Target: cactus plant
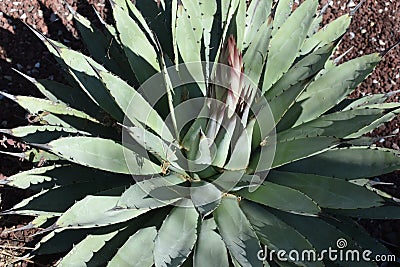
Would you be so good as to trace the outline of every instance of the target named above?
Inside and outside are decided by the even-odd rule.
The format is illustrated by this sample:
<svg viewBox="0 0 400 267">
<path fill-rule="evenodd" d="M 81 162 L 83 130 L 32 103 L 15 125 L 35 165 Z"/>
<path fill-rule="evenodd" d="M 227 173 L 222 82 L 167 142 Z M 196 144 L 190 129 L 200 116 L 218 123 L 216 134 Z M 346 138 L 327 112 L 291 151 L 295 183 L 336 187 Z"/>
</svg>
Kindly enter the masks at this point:
<svg viewBox="0 0 400 267">
<path fill-rule="evenodd" d="M 307 0 L 294 10 L 291 0 L 237 0 L 177 1 L 111 0 L 114 23 L 108 24 L 100 19 L 102 28 L 98 29 L 88 20 L 70 8 L 89 55 L 73 50 L 34 31 L 64 69 L 68 84 L 47 80 L 36 80 L 21 73 L 39 88 L 43 98 L 2 94 L 19 104 L 29 113 L 30 125 L 0 131 L 7 136 L 24 142 L 26 149 L 20 153 L 1 152 L 41 163 L 35 168 L 14 175 L 0 182 L 7 186 L 30 190 L 36 193 L 0 215 L 16 214 L 36 217 L 26 228 L 38 228 L 40 238 L 30 255 L 63 254 L 58 266 L 231 266 L 294 265 L 321 266 L 339 264 L 341 260 L 325 256 L 314 260 L 295 258 L 285 261 L 273 254 L 267 260 L 259 257 L 265 246 L 271 250 L 319 251 L 336 246 L 337 239 L 345 240 L 349 249 L 372 251 L 372 255 L 390 254 L 387 248 L 373 239 L 357 223 L 356 218 L 400 219 L 400 210 L 397 199 L 373 187 L 372 177 L 400 169 L 399 151 L 374 147 L 375 140 L 364 135 L 399 114 L 400 104 L 385 102 L 389 95 L 378 94 L 355 99 L 346 98 L 375 67 L 383 55 L 377 53 L 363 56 L 341 64 L 330 58 L 350 23 L 351 15 L 343 15 L 320 29 L 322 19 L 317 0 Z M 364 261 L 363 266 L 374 264 Z"/>
</svg>

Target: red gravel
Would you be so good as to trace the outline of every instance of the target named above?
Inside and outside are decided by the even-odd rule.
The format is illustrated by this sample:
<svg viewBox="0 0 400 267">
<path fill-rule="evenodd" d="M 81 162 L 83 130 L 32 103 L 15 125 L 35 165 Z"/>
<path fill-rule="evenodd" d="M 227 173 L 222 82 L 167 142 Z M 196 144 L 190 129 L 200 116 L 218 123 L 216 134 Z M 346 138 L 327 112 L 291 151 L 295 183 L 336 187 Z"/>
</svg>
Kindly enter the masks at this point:
<svg viewBox="0 0 400 267">
<path fill-rule="evenodd" d="M 40 96 L 36 88 L 13 71 L 11 67 L 36 78 L 48 78 L 62 81 L 62 77 L 54 60 L 37 38 L 33 35 L 21 21 L 37 29 L 46 35 L 76 49 L 85 52 L 66 7 L 61 0 L 0 0 L 0 90 L 16 94 Z M 383 52 L 400 40 L 400 0 L 366 0 L 361 7 L 355 14 L 350 28 L 338 50 L 338 56 L 352 47 L 354 48 L 343 58 L 347 60 L 365 54 L 376 52 Z M 375 93 L 388 92 L 400 89 L 400 47 L 396 47 L 389 52 L 371 75 L 356 91 L 352 97 Z M 17 231 L 11 234 L 0 234 L 0 266 L 4 266 L 5 262 L 18 255 L 21 255 L 28 250 L 13 248 L 24 246 L 29 239 L 30 232 Z M 397 222 L 375 222 L 364 223 L 367 229 L 376 237 L 400 247 L 400 230 Z M 5 99 L 0 99 L 0 128 L 8 128 L 26 123 L 24 111 L 11 102 Z M 378 144 L 399 150 L 399 133 L 400 117 L 391 122 L 384 125 L 372 133 L 373 136 L 380 136 L 395 135 Z M 93 19 L 95 15 L 88 3 L 92 4 L 105 18 L 107 13 L 107 7 L 106 0 L 66 0 L 71 5 L 81 13 Z M 323 21 L 329 21 L 351 10 L 361 0 L 336 0 L 329 7 Z M 0 155 L 0 179 L 30 167 L 30 164 Z M 11 207 L 26 195 L 25 193 L 0 187 L 0 191 L 3 201 L 0 205 L 0 209 L 6 209 Z M 399 173 L 394 172 L 379 179 L 395 183 L 395 186 L 382 188 L 400 198 L 399 181 Z M 0 231 L 21 226 L 29 220 L 20 217 L 8 218 L 0 221 Z M 390 101 L 399 101 L 398 95 L 392 97 Z M 26 266 L 29 262 L 21 261 L 19 266 Z M 321 0 L 322 5 L 330 0 Z M 47 265 L 52 261 L 43 261 Z M 6 254 L 16 254 L 11 257 Z"/>
</svg>

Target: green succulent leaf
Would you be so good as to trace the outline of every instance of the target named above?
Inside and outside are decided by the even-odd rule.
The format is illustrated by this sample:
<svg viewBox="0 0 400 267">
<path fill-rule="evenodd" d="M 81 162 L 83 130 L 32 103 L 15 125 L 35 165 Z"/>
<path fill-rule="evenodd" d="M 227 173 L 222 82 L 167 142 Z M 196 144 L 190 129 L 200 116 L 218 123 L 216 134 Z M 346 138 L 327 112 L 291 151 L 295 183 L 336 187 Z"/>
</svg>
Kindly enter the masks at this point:
<svg viewBox="0 0 400 267">
<path fill-rule="evenodd" d="M 108 267 L 115 266 L 130 266 L 145 267 L 149 267 L 153 266 L 154 262 L 153 255 L 154 245 L 154 241 L 157 235 L 157 231 L 155 227 L 146 227 L 148 228 L 143 228 L 138 231 L 127 240 L 125 244 L 121 247 L 115 255 L 107 265 Z M 136 259 L 133 263 L 132 259 Z"/>
<path fill-rule="evenodd" d="M 278 134 L 279 138 L 288 139 L 293 138 L 319 136 L 334 136 L 338 138 L 354 138 L 359 137 L 364 133 L 366 133 L 365 127 L 369 127 L 369 125 L 376 123 L 376 121 L 384 118 L 388 110 L 371 108 L 358 108 L 350 110 L 341 111 L 321 116 L 311 121 L 299 125 L 281 132 Z M 388 113 L 392 117 L 400 111 L 396 110 Z"/>
<path fill-rule="evenodd" d="M 203 31 L 203 23 L 201 15 L 202 14 L 200 5 L 196 2 L 186 0 L 181 2 L 183 4 L 178 6 L 175 33 L 177 45 L 184 64 L 185 63 L 192 63 L 186 66 L 194 81 L 203 81 L 204 79 L 203 70 L 201 62 L 201 51 Z M 196 82 L 205 96 L 206 92 L 205 84 L 202 82 Z M 209 29 L 211 25 L 207 25 Z"/>
<path fill-rule="evenodd" d="M 160 70 L 160 67 L 157 53 L 152 44 L 147 38 L 146 35 L 135 21 L 119 6 L 113 6 L 113 14 L 116 22 L 116 26 L 122 46 L 134 73 L 139 82 L 144 82 L 154 74 Z M 135 35 L 135 39 L 131 37 Z"/>
<path fill-rule="evenodd" d="M 315 216 L 319 214 L 321 210 L 317 203 L 312 198 L 296 188 L 284 185 L 280 185 L 269 181 L 264 181 L 262 184 L 255 188 L 243 189 L 237 192 L 237 194 L 251 201 L 267 206 L 292 213 L 306 215 L 311 216 Z"/>
<path fill-rule="evenodd" d="M 233 149 L 230 159 L 224 168 L 227 170 L 245 170 L 248 165 L 250 159 L 252 138 L 253 130 L 256 120 L 252 119 L 242 133 L 238 139 L 234 148 Z"/>
<path fill-rule="evenodd" d="M 171 204 L 187 196 L 188 193 L 178 185 L 186 181 L 182 178 L 175 175 L 168 175 L 170 176 L 154 178 L 148 180 L 144 180 L 133 185 L 122 194 L 116 206 L 119 209 L 150 209 L 161 207 Z"/>
<path fill-rule="evenodd" d="M 51 212 L 59 213 L 64 212 L 77 201 L 83 199 L 85 196 L 103 191 L 109 189 L 109 182 L 105 181 L 95 183 L 84 181 L 85 182 L 73 183 L 62 186 L 56 186 L 52 188 L 43 190 L 40 192 L 24 200 L 13 207 L 12 212 L 15 213 L 26 213 L 27 211 L 32 212 L 37 211 L 38 213 Z M 114 183 L 114 186 L 117 187 L 126 185 L 126 181 L 121 180 Z"/>
<path fill-rule="evenodd" d="M 132 87 L 118 77 L 108 72 L 97 70 L 97 73 L 102 81 L 106 86 L 118 105 L 125 113 L 127 118 L 133 123 L 137 122 L 137 121 L 146 125 L 162 136 L 166 141 L 172 142 L 173 138 L 164 121 L 153 107 L 145 100 L 143 96 Z"/>
<path fill-rule="evenodd" d="M 240 206 L 249 220 L 262 244 L 266 246 L 270 249 L 274 249 L 275 251 L 282 250 L 289 251 L 294 250 L 299 251 L 308 250 L 315 251 L 315 249 L 311 243 L 300 233 L 294 228 L 289 225 L 283 220 L 282 220 L 264 208 L 248 201 L 241 201 Z M 307 264 L 307 266 L 324 266 L 321 262 L 315 261 L 317 262 L 294 262 L 297 264 Z M 298 215 L 298 216 L 311 219 L 312 217 L 302 216 Z M 254 255 L 260 250 L 254 250 Z"/>
<path fill-rule="evenodd" d="M 250 168 L 258 168 L 253 170 L 259 171 L 266 170 L 270 168 L 274 168 L 282 166 L 286 164 L 308 158 L 312 156 L 317 155 L 334 147 L 339 144 L 339 140 L 333 137 L 329 137 L 319 136 L 307 138 L 301 138 L 285 139 L 281 140 L 279 134 L 277 136 L 277 144 L 271 143 L 267 144 L 261 147 L 261 156 L 259 157 L 254 156 L 253 161 L 250 165 Z M 273 159 L 272 166 L 269 166 L 269 159 L 270 155 L 267 151 L 276 145 L 275 155 Z M 265 151 L 263 154 L 263 149 Z"/>
<path fill-rule="evenodd" d="M 293 126 L 296 126 L 300 124 L 316 118 L 324 113 L 344 99 L 351 91 L 355 89 L 360 82 L 364 80 L 366 76 L 370 73 L 380 60 L 379 54 L 372 54 L 354 59 L 333 68 L 326 72 L 320 77 L 309 85 L 297 101 L 297 105 L 302 109 L 300 115 Z M 289 111 L 288 116 L 292 115 Z"/>
<path fill-rule="evenodd" d="M 195 267 L 203 266 L 218 267 L 227 267 L 229 266 L 227 250 L 221 236 L 215 231 L 216 227 L 215 223 L 213 219 L 202 221 L 202 222 L 197 241 L 194 254 L 193 265 Z"/>
<path fill-rule="evenodd" d="M 99 79 L 97 79 L 95 70 L 93 69 L 93 65 L 96 69 L 105 71 L 106 69 L 100 64 L 95 61 L 91 58 L 71 49 L 69 49 L 54 40 L 50 40 L 42 36 L 40 36 L 47 47 L 57 59 L 59 63 L 67 69 L 69 73 L 75 80 L 88 97 L 97 105 L 112 116 L 117 120 L 121 121 L 123 117 L 123 114 Z"/>
<path fill-rule="evenodd" d="M 189 206 L 187 207 L 175 207 L 167 217 L 163 223 L 159 231 L 155 240 L 154 254 L 155 266 L 180 266 L 187 258 L 193 249 L 197 238 L 198 213 L 194 208 Z M 189 202 L 180 202 L 184 204 Z"/>
<path fill-rule="evenodd" d="M 333 44 L 328 44 L 307 55 L 289 69 L 265 94 L 266 99 L 270 102 L 275 100 L 279 102 L 285 99 L 281 97 L 278 97 L 284 93 L 284 92 L 293 90 L 292 87 L 299 83 L 308 79 L 317 73 L 324 65 L 327 60 L 331 54 L 334 47 Z M 274 99 L 279 98 L 276 100 Z"/>
<path fill-rule="evenodd" d="M 382 173 L 386 173 L 399 169 L 400 159 L 398 151 L 386 149 L 365 147 L 349 147 L 347 148 L 338 148 L 327 151 L 318 155 L 295 162 L 282 167 L 282 170 L 299 173 L 306 173 L 339 178 L 344 179 L 355 179 L 359 178 L 372 177 Z"/>
<path fill-rule="evenodd" d="M 220 234 L 230 253 L 234 259 L 238 261 L 241 266 L 262 266 L 262 262 L 257 257 L 257 251 L 261 250 L 259 241 L 253 229 L 245 215 L 239 206 L 237 197 L 227 196 L 222 198 L 221 203 L 214 212 L 214 218 Z"/>
<path fill-rule="evenodd" d="M 278 30 L 279 30 L 289 17 L 291 15 L 293 6 L 293 0 L 281 0 L 276 3 L 274 18 L 272 35 L 273 34 L 274 36 Z"/>
<path fill-rule="evenodd" d="M 264 93 L 269 90 L 272 85 L 282 77 L 284 73 L 288 70 L 298 55 L 301 47 L 306 37 L 312 22 L 313 14 L 317 13 L 316 12 L 318 1 L 307 0 L 296 9 L 293 13 L 283 24 L 270 41 L 270 47 L 267 60 L 262 91 Z"/>
<path fill-rule="evenodd" d="M 190 190 L 191 199 L 194 205 L 198 211 L 203 217 L 208 215 L 216 209 L 220 203 L 222 195 L 222 193 L 215 185 L 205 182 L 201 181 L 197 183 L 192 183 Z"/>
<path fill-rule="evenodd" d="M 244 86 L 248 86 L 257 88 L 262 74 L 263 68 L 267 59 L 268 48 L 270 40 L 269 37 L 271 34 L 272 27 L 271 22 L 267 21 L 262 24 L 258 30 L 257 34 L 249 45 L 243 57 L 244 71 L 245 75 L 247 75 L 249 80 L 245 79 L 246 85 Z M 269 2 L 268 0 L 264 2 Z"/>
<path fill-rule="evenodd" d="M 313 50 L 335 41 L 343 35 L 347 30 L 351 22 L 351 18 L 349 14 L 345 14 L 336 19 L 321 29 L 309 38 L 306 39 L 301 49 L 301 55 L 304 55 L 308 53 Z"/>
<path fill-rule="evenodd" d="M 3 93 L 5 92 L 0 92 L 3 95 L 14 101 L 29 112 L 33 114 L 38 114 L 41 112 L 49 112 L 54 114 L 63 115 L 68 115 L 88 120 L 94 122 L 98 122 L 98 121 L 85 113 L 75 109 L 69 107 L 65 104 L 43 99 L 25 96 L 13 96 L 9 94 Z"/>
<path fill-rule="evenodd" d="M 114 28 L 110 33 L 109 29 L 114 27 L 110 25 L 103 27 L 102 31 L 96 28 L 89 20 L 82 16 L 71 8 L 70 9 L 74 17 L 75 22 L 78 29 L 87 48 L 93 59 L 102 64 L 109 70 L 121 76 L 128 78 L 131 73 L 125 71 L 124 67 L 128 64 L 127 60 L 123 60 L 123 51 L 118 45 L 116 41 L 112 32 L 116 32 Z"/>
<path fill-rule="evenodd" d="M 107 242 L 115 236 L 119 232 L 117 231 L 111 233 L 96 235 L 88 235 L 86 238 L 76 245 L 73 248 L 58 264 L 58 266 L 87 266 L 87 262 L 92 258 L 94 252 L 98 251 Z"/>
<path fill-rule="evenodd" d="M 258 39 L 260 29 L 269 19 L 271 11 L 272 5 L 272 1 L 268 0 L 266 1 L 260 0 L 250 1 L 249 7 L 247 9 L 246 14 L 245 27 L 243 47 L 244 49 L 248 47 L 250 43 L 254 42 L 253 40 L 257 38 Z"/>
<path fill-rule="evenodd" d="M 161 171 L 161 167 L 156 165 L 147 159 L 111 140 L 93 137 L 67 137 L 52 141 L 45 146 L 52 152 L 68 160 L 82 165 L 104 170 L 118 173 L 142 175 L 160 173 Z M 130 164 L 128 168 L 127 164 Z"/>
<path fill-rule="evenodd" d="M 91 233 L 92 229 L 56 229 L 43 237 L 36 245 L 33 252 L 35 256 L 36 255 L 56 254 L 57 253 L 67 252 L 73 248 L 73 244 L 76 244 L 83 240 L 87 235 Z"/>
<path fill-rule="evenodd" d="M 41 183 L 47 180 L 51 180 L 51 177 L 45 176 L 46 172 L 53 170 L 61 166 L 54 165 L 52 166 L 47 166 L 29 170 L 18 173 L 6 178 L 5 181 L 9 186 L 11 186 L 22 189 L 26 189 L 30 187 L 32 183 L 33 184 L 36 184 Z"/>
<path fill-rule="evenodd" d="M 346 209 L 368 208 L 382 205 L 384 201 L 381 197 L 364 187 L 353 184 L 341 179 L 316 175 L 286 172 L 282 172 L 273 170 L 268 174 L 268 181 L 300 191 L 314 200 L 321 208 Z"/>
<path fill-rule="evenodd" d="M 274 211 L 271 210 L 271 213 L 283 220 L 286 223 L 295 229 L 308 240 L 313 244 L 318 252 L 323 251 L 327 245 L 335 249 L 338 240 L 345 240 L 347 243 L 346 250 L 349 251 L 355 250 L 362 251 L 362 249 L 352 238 L 352 236 L 349 236 L 336 228 L 335 226 L 330 224 L 323 220 L 318 218 L 312 219 L 302 216 L 300 216 Z M 354 266 L 375 266 L 375 264 L 370 262 L 364 261 L 361 258 L 361 261 L 354 261 Z M 339 265 L 346 264 L 346 261 L 341 261 L 339 258 L 333 261 Z M 311 252 L 308 254 L 312 260 L 315 254 Z M 331 261 L 327 255 L 323 255 L 325 259 Z M 299 251 L 305 251 L 303 249 Z M 310 263 L 307 261 L 308 265 Z"/>
<path fill-rule="evenodd" d="M 105 226 L 128 221 L 141 215 L 149 211 L 149 209 L 115 209 L 119 199 L 117 196 L 97 195 L 93 196 L 89 195 L 82 200 L 78 201 L 61 216 L 56 222 L 55 227 L 60 228 L 73 228 L 77 229 L 86 228 L 91 228 Z M 83 213 L 86 216 L 82 216 Z"/>
</svg>

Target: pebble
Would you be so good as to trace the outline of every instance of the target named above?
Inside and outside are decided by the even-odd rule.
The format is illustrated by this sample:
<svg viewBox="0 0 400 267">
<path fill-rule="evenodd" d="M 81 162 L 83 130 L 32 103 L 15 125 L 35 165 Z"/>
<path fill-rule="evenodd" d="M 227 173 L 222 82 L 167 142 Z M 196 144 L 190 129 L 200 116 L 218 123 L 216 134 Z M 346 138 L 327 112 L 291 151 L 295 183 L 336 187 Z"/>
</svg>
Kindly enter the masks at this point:
<svg viewBox="0 0 400 267">
<path fill-rule="evenodd" d="M 67 17 L 66 16 L 67 21 L 72 21 L 73 19 L 73 14 L 70 13 Z"/>
<path fill-rule="evenodd" d="M 385 46 L 385 42 L 381 40 L 379 40 L 379 43 L 381 46 Z"/>
</svg>

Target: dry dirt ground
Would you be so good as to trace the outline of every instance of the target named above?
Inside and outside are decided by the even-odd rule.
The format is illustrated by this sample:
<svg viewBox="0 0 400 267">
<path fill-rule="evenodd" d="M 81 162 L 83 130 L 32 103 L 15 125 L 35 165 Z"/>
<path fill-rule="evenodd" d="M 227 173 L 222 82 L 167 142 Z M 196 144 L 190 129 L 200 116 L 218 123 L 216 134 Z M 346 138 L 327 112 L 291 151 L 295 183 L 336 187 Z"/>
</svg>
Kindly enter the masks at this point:
<svg viewBox="0 0 400 267">
<path fill-rule="evenodd" d="M 0 90 L 14 94 L 41 96 L 36 88 L 10 68 L 14 68 L 35 78 L 48 78 L 60 81 L 63 79 L 54 60 L 39 41 L 28 29 L 24 23 L 40 31 L 46 35 L 78 50 L 85 51 L 73 24 L 72 18 L 65 5 L 63 0 L 0 0 Z M 353 22 L 338 50 L 336 57 L 351 49 L 343 58 L 347 60 L 364 54 L 387 51 L 400 40 L 400 0 L 365 0 L 353 17 Z M 9 234 L 3 231 L 19 227 L 29 222 L 29 218 L 15 217 L 2 217 L 0 221 L 0 266 L 15 262 L 15 266 L 50 266 L 54 259 L 48 258 L 35 259 L 35 264 L 30 260 L 17 258 L 29 251 L 32 232 L 26 231 L 17 231 Z M 373 93 L 390 92 L 400 89 L 400 47 L 395 47 L 388 52 L 371 76 L 362 84 L 352 96 L 359 96 Z M 378 239 L 385 243 L 399 256 L 400 238 L 400 228 L 399 221 L 362 221 L 363 225 Z M 0 97 L 0 128 L 8 128 L 27 123 L 24 111 L 6 99 Z M 400 118 L 398 116 L 395 120 L 382 126 L 371 134 L 379 138 L 378 145 L 400 150 L 399 137 Z M 98 10 L 107 19 L 108 5 L 107 0 L 66 0 L 74 8 L 91 19 L 96 19 L 92 6 Z M 351 10 L 362 0 L 320 0 L 321 6 L 329 2 L 329 6 L 324 17 L 325 22 L 330 21 Z M 20 161 L 9 157 L 0 155 L 0 179 L 31 167 L 29 163 Z M 28 193 L 7 188 L 0 187 L 1 200 L 0 211 L 9 208 L 20 201 Z M 382 188 L 400 198 L 400 172 L 395 172 L 375 179 L 395 184 Z M 399 95 L 392 96 L 390 101 L 399 101 Z M 386 138 L 380 137 L 391 136 Z"/>
</svg>

